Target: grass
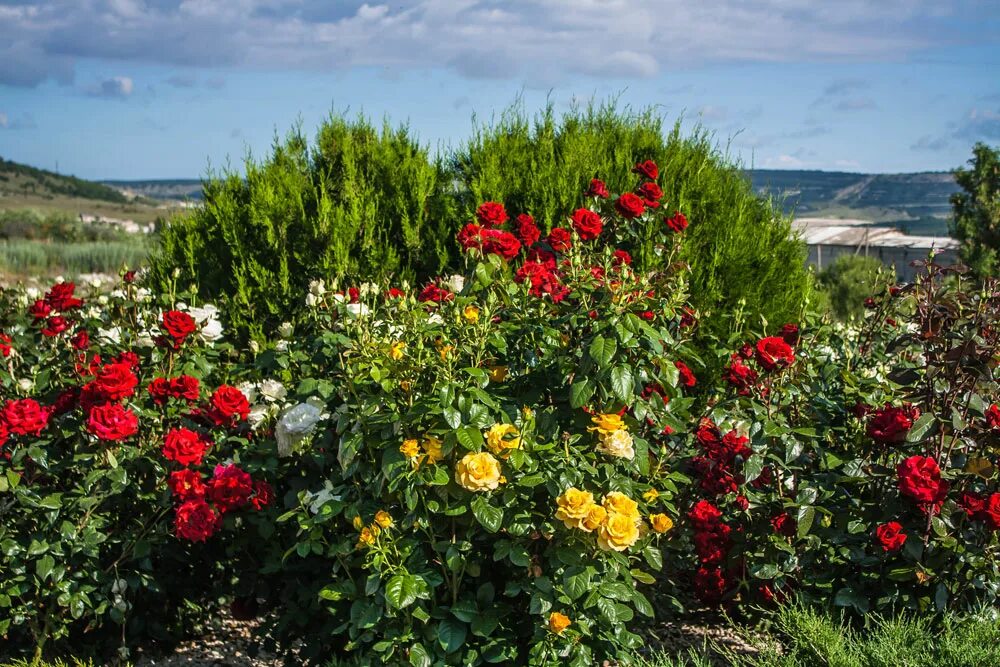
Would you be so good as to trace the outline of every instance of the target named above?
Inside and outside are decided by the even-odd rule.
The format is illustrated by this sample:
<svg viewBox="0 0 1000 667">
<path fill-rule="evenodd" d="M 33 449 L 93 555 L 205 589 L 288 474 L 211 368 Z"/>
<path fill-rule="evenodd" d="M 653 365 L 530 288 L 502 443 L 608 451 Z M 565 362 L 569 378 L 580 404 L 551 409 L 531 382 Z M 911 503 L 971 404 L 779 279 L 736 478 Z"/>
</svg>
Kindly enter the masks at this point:
<svg viewBox="0 0 1000 667">
<path fill-rule="evenodd" d="M 150 242 L 142 236 L 127 240 L 92 242 L 70 242 L 20 239 L 0 242 L 0 277 L 12 278 L 33 276 L 74 275 L 82 273 L 116 273 L 124 265 L 134 268 L 144 263 L 149 250 Z"/>
<path fill-rule="evenodd" d="M 662 654 L 651 657 L 630 657 L 621 662 L 629 667 L 713 667 L 718 664 L 733 667 L 920 667 L 930 665 L 938 667 L 993 667 L 1000 664 L 1000 621 L 985 616 L 949 617 L 936 626 L 930 618 L 899 617 L 890 619 L 868 616 L 863 629 L 850 626 L 839 617 L 817 610 L 791 605 L 778 611 L 770 619 L 772 626 L 763 637 L 753 637 L 745 631 L 739 631 L 758 652 L 754 655 L 736 655 L 730 650 L 714 647 L 716 653 L 714 663 L 698 651 L 677 655 Z"/>
</svg>

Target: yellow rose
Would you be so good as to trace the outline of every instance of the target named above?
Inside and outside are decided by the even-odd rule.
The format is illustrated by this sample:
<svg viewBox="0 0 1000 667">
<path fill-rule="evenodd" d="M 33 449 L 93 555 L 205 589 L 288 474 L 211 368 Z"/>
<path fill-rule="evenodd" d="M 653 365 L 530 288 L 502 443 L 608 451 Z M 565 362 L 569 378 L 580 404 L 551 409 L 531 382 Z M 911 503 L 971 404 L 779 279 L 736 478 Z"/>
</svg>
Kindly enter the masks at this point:
<svg viewBox="0 0 1000 667">
<path fill-rule="evenodd" d="M 521 415 L 523 420 L 526 421 L 533 419 L 535 415 L 534 411 L 528 406 L 523 406 L 521 409 Z"/>
<path fill-rule="evenodd" d="M 656 501 L 659 497 L 659 493 L 655 488 L 651 488 L 643 494 L 644 500 L 648 503 L 652 503 Z"/>
<path fill-rule="evenodd" d="M 591 532 L 597 529 L 606 521 L 608 514 L 604 507 L 597 504 L 593 504 L 588 513 L 581 523 L 579 527 L 586 532 Z"/>
<path fill-rule="evenodd" d="M 438 352 L 440 357 L 442 361 L 446 361 L 450 353 L 454 348 L 453 346 L 449 345 L 443 345 L 438 348 Z"/>
<path fill-rule="evenodd" d="M 558 612 L 552 612 L 549 617 L 548 626 L 551 632 L 558 635 L 560 634 L 572 624 L 571 620 L 563 614 Z"/>
<path fill-rule="evenodd" d="M 490 366 L 488 370 L 489 377 L 492 382 L 499 383 L 504 382 L 508 374 L 508 366 Z"/>
<path fill-rule="evenodd" d="M 457 483 L 469 491 L 477 492 L 497 489 L 501 480 L 501 470 L 499 462 L 491 454 L 484 452 L 466 454 L 456 465 L 455 475 Z"/>
<path fill-rule="evenodd" d="M 471 305 L 467 305 L 463 310 L 463 316 L 466 321 L 470 323 L 476 323 L 479 319 L 480 311 L 478 307 Z"/>
<path fill-rule="evenodd" d="M 397 361 L 402 359 L 404 357 L 405 353 L 406 344 L 403 342 L 395 342 L 391 345 L 389 355 L 392 359 Z"/>
<path fill-rule="evenodd" d="M 487 446 L 491 452 L 504 458 L 508 457 L 511 450 L 520 448 L 520 442 L 519 433 L 516 427 L 510 424 L 503 424 L 497 423 L 490 427 L 490 429 L 485 433 Z"/>
<path fill-rule="evenodd" d="M 623 421 L 621 416 L 615 413 L 608 414 L 600 414 L 592 417 L 592 422 L 596 425 L 588 430 L 598 430 L 603 433 L 609 433 L 621 430 L 627 430 L 627 426 Z"/>
<path fill-rule="evenodd" d="M 638 504 L 626 495 L 619 492 L 609 492 L 603 499 L 602 504 L 609 514 L 620 514 L 629 517 L 635 521 L 639 519 Z"/>
<path fill-rule="evenodd" d="M 610 432 L 599 431 L 600 435 L 600 440 L 597 450 L 600 452 L 610 456 L 632 460 L 635 456 L 632 436 L 625 430 L 617 430 Z"/>
<path fill-rule="evenodd" d="M 408 458 L 413 459 L 419 456 L 420 450 L 418 441 L 415 439 L 405 439 L 399 449 L 402 454 Z"/>
<path fill-rule="evenodd" d="M 384 511 L 378 511 L 375 516 L 375 523 L 381 527 L 386 529 L 392 527 L 394 522 L 391 516 L 388 512 Z"/>
<path fill-rule="evenodd" d="M 594 505 L 594 498 L 592 493 L 584 491 L 571 487 L 556 499 L 558 508 L 555 515 L 557 519 L 562 521 L 567 528 L 581 528 Z"/>
<path fill-rule="evenodd" d="M 364 522 L 360 516 L 357 516 L 353 519 L 352 524 L 355 530 L 361 531 L 364 527 Z"/>
<path fill-rule="evenodd" d="M 375 543 L 376 536 L 367 526 L 361 530 L 358 543 L 358 547 L 365 546 L 370 546 Z"/>
<path fill-rule="evenodd" d="M 423 449 L 426 455 L 426 459 L 427 463 L 432 465 L 443 459 L 442 448 L 442 441 L 436 437 L 430 436 L 426 436 L 422 444 Z"/>
<path fill-rule="evenodd" d="M 672 529 L 673 525 L 674 525 L 672 519 L 666 514 L 659 513 L 657 514 L 650 515 L 649 520 L 654 532 L 659 533 L 665 533 Z"/>
<path fill-rule="evenodd" d="M 409 393 L 413 384 L 409 380 L 404 380 L 400 382 L 400 387 L 404 392 Z"/>
<path fill-rule="evenodd" d="M 639 528 L 634 517 L 614 512 L 609 512 L 607 519 L 599 528 L 597 540 L 598 546 L 603 550 L 623 551 L 634 544 L 639 538 Z"/>
</svg>

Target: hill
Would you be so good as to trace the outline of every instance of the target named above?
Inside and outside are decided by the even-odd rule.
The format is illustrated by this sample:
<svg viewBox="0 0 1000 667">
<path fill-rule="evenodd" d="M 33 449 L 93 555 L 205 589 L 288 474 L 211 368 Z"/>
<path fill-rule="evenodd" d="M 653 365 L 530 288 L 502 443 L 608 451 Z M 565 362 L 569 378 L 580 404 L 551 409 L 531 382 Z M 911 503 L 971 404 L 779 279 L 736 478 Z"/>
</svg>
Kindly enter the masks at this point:
<svg viewBox="0 0 1000 667">
<path fill-rule="evenodd" d="M 202 181 L 198 179 L 167 179 L 163 180 L 112 180 L 102 182 L 106 185 L 121 191 L 131 194 L 157 200 L 180 201 L 200 201 L 202 197 Z"/>
<path fill-rule="evenodd" d="M 756 192 L 779 199 L 787 213 L 800 217 L 835 217 L 869 219 L 880 225 L 897 227 L 910 234 L 948 235 L 947 222 L 951 215 L 950 195 L 960 190 L 950 172 L 925 172 L 898 174 L 869 174 L 800 170 L 765 170 L 757 169 L 748 173 Z"/>
<path fill-rule="evenodd" d="M 120 189 L 105 184 L 56 173 L 0 158 L 0 211 L 34 211 L 42 215 L 68 215 L 74 217 L 85 215 L 147 223 L 168 215 L 171 207 L 163 202 L 140 196 L 126 194 Z"/>
</svg>

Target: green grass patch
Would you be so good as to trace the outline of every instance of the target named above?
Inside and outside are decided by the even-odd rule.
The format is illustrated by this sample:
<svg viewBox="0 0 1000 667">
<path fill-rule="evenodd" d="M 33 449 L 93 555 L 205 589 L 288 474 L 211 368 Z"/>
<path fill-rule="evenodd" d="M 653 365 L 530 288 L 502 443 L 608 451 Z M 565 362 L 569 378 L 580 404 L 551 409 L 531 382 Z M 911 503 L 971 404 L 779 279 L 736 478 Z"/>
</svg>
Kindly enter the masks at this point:
<svg viewBox="0 0 1000 667">
<path fill-rule="evenodd" d="M 50 276 L 58 274 L 71 275 L 83 273 L 115 273 L 123 266 L 134 268 L 144 263 L 149 251 L 150 242 L 146 238 L 138 237 L 130 240 L 92 242 L 72 242 L 29 240 L 19 239 L 0 242 L 0 274 L 9 277 Z"/>
</svg>

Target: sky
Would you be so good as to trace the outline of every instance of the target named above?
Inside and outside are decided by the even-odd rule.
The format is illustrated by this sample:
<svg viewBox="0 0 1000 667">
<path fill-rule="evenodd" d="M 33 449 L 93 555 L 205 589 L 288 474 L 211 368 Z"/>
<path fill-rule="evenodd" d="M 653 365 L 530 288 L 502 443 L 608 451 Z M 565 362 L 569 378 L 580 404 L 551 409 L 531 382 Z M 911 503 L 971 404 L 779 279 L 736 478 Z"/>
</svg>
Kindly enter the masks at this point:
<svg viewBox="0 0 1000 667">
<path fill-rule="evenodd" d="M 238 167 L 246 155 L 264 156 L 274 140 L 299 122 L 309 134 L 334 110 L 407 123 L 423 142 L 435 148 L 458 144 L 470 134 L 474 117 L 487 121 L 519 98 L 530 113 L 551 102 L 558 111 L 575 103 L 612 98 L 636 108 L 653 106 L 668 120 L 709 128 L 728 155 L 751 167 L 874 172 L 949 170 L 967 162 L 974 142 L 1000 143 L 1000 0 L 391 0 L 113 0 L 0 0 L 0 157 L 90 179 L 198 178 L 210 168 Z"/>
</svg>

